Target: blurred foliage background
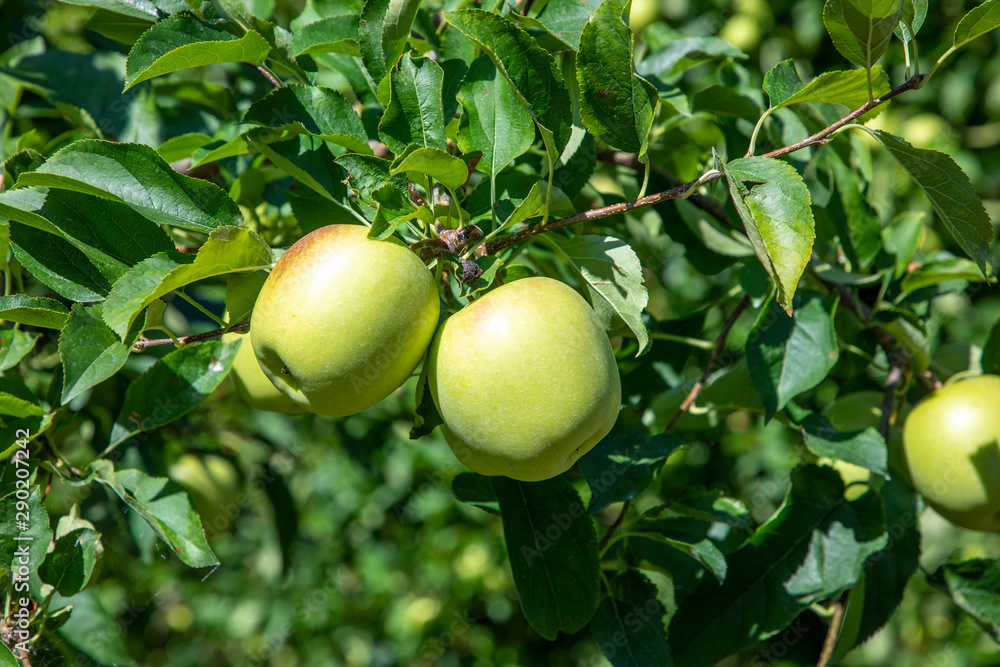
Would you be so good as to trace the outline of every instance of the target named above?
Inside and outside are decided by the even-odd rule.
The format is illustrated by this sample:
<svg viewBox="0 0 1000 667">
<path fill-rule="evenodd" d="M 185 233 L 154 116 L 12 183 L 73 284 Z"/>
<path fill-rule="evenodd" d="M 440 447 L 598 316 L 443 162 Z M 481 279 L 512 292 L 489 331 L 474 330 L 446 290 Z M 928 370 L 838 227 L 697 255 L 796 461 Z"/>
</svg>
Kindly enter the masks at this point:
<svg viewBox="0 0 1000 667">
<path fill-rule="evenodd" d="M 75 611 L 61 630 L 71 645 L 103 663 L 155 665 L 373 665 L 510 666 L 607 664 L 586 632 L 547 643 L 527 625 L 520 613 L 505 555 L 499 518 L 454 500 L 448 482 L 462 469 L 438 434 L 413 443 L 407 436 L 414 408 L 412 380 L 386 402 L 360 415 L 340 420 L 259 413 L 242 404 L 228 383 L 190 416 L 150 434 L 117 464 L 176 479 L 191 490 L 222 566 L 210 574 L 189 569 L 167 555 L 143 523 L 100 488 L 53 484 L 45 503 L 52 517 L 64 515 L 75 502 L 105 538 L 99 583 L 73 599 Z M 745 59 L 714 60 L 688 71 L 679 85 L 697 113 L 695 121 L 663 129 L 650 146 L 657 179 L 695 177 L 703 166 L 698 151 L 672 151 L 674 145 L 712 147 L 733 131 L 747 136 L 753 122 L 698 105 L 698 93 L 722 82 L 763 104 L 762 75 L 781 60 L 793 57 L 803 77 L 846 66 L 823 29 L 821 0 L 738 1 L 634 0 L 631 13 L 639 53 L 653 51 L 675 30 L 689 36 L 720 35 L 747 54 Z M 913 145 L 950 152 L 970 176 L 994 220 L 1000 213 L 1000 37 L 994 32 L 958 53 L 927 87 L 896 99 L 873 123 L 907 138 Z M 803 450 L 798 433 L 775 421 L 765 426 L 755 412 L 738 408 L 720 419 L 694 414 L 681 427 L 698 434 L 635 504 L 639 511 L 656 505 L 659 491 L 698 483 L 744 499 L 758 522 L 778 508 Z M 629 233 L 645 267 L 651 315 L 675 338 L 687 327 L 699 334 L 707 303 L 724 298 L 738 278 L 739 263 L 716 267 L 717 255 L 703 253 L 660 218 L 692 213 L 681 202 L 602 222 L 611 233 Z M 996 644 L 918 573 L 891 625 L 847 658 L 846 665 L 1000 665 Z M 41 35 L 50 49 L 73 54 L 105 53 L 89 61 L 61 55 L 73 75 L 60 93 L 80 107 L 114 105 L 119 98 L 123 46 L 86 27 L 92 8 L 31 0 L 4 0 L 0 6 L 0 40 L 12 46 Z M 240 109 L 261 95 L 268 83 L 239 67 L 211 67 L 171 75 L 169 86 L 196 85 L 196 92 L 144 115 L 140 103 L 107 130 L 112 137 L 154 144 L 193 130 L 214 133 L 230 122 L 229 107 Z M 977 354 L 1000 311 L 997 290 L 974 286 L 938 296 L 924 343 L 943 378 L 977 365 Z M 622 345 L 623 385 L 640 408 L 626 418 L 661 427 L 672 418 L 705 356 L 674 340 L 659 340 L 650 355 L 636 362 Z M 69 462 L 84 465 L 103 449 L 128 380 L 143 371 L 162 350 L 131 356 L 125 371 L 74 401 L 75 416 L 50 436 Z M 37 93 L 27 91 L 12 116 L 3 115 L 5 155 L 13 138 L 26 137 L 45 154 L 88 133 Z M 881 400 L 878 378 L 859 375 L 848 353 L 830 379 L 796 402 L 860 418 Z M 964 559 L 1000 555 L 1000 536 L 960 531 L 929 510 L 922 515 L 923 569 L 930 572 L 951 555 Z M 241 190 L 272 245 L 286 245 L 305 231 L 278 195 L 288 184 L 244 177 Z M 930 212 L 929 203 L 887 154 L 874 153 L 870 198 L 885 221 L 904 211 Z M 793 636 L 783 634 L 730 664 L 812 665 L 826 628 L 808 617 Z M 949 0 L 935 3 L 918 39 L 925 68 L 948 47 L 954 23 L 975 3 Z M 641 179 L 631 167 L 602 163 L 581 195 L 596 206 L 636 196 Z M 198 310 L 174 298 L 163 317 L 178 335 L 215 328 Z M 287 26 L 302 6 L 283 0 L 253 0 L 253 11 Z M 43 354 L 31 358 L 27 383 L 52 383 L 57 361 Z M 917 259 L 922 261 L 954 243 L 925 225 Z M 203 286 L 188 293 L 217 312 L 224 306 L 222 286 Z M 899 43 L 892 45 L 883 63 L 895 84 L 906 78 Z M 74 650 L 50 641 L 35 664 L 63 664 Z M 232 188 L 250 165 L 234 157 L 216 177 Z M 727 349 L 740 353 L 752 320 L 750 313 L 739 321 Z M 122 639 L 92 630 L 103 616 L 116 620 Z M 619 510 L 614 506 L 598 517 L 609 525 Z M 153 111 L 160 100 L 145 88 L 146 102 Z"/>
</svg>

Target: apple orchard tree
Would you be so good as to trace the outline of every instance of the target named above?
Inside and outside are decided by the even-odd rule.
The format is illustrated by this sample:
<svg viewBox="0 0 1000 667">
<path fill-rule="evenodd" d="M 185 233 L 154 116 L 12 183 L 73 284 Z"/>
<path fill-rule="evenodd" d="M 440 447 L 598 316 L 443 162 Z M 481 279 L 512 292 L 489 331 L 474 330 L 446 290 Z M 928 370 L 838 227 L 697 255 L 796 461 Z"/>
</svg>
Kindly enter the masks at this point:
<svg viewBox="0 0 1000 667">
<path fill-rule="evenodd" d="M 989 55 L 1000 19 L 1000 0 L 955 11 L 924 0 L 804 1 L 780 15 L 813 35 L 813 52 L 751 68 L 747 52 L 719 36 L 730 3 L 693 3 L 682 30 L 657 20 L 632 33 L 627 0 L 446 0 L 309 0 L 299 9 L 262 0 L 73 0 L 20 23 L 0 57 L 3 126 L 0 241 L 5 291 L 0 300 L 0 484 L 5 600 L 0 664 L 494 664 L 604 664 L 638 666 L 738 664 L 835 664 L 889 623 L 909 590 L 961 609 L 962 634 L 926 649 L 943 660 L 964 646 L 1000 638 L 1000 542 L 948 525 L 925 505 L 946 508 L 957 492 L 980 493 L 956 523 L 995 532 L 1000 503 L 999 432 L 990 423 L 968 437 L 949 429 L 919 446 L 935 457 L 911 480 L 902 428 L 915 405 L 957 375 L 1000 374 L 1000 327 L 951 326 L 948 321 L 981 316 L 995 280 L 995 232 L 980 195 L 997 166 L 957 143 L 951 154 L 913 144 L 893 108 L 909 99 L 980 98 L 986 89 L 939 86 L 970 49 Z M 411 331 L 411 316 L 422 332 L 391 348 L 384 332 Z M 431 569 L 462 543 L 453 571 Z M 293 243 L 335 237 L 312 255 Z M 1000 414 L 1000 396 L 987 396 L 980 411 Z M 503 315 L 503 327 L 482 324 L 490 311 Z"/>
</svg>

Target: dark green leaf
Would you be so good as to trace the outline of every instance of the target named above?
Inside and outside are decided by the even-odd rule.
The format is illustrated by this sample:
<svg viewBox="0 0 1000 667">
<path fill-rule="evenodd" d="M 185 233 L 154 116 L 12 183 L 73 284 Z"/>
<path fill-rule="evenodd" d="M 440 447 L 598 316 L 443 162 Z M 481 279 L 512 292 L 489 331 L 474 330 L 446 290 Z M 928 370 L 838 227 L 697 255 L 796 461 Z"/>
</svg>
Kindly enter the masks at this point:
<svg viewBox="0 0 1000 667">
<path fill-rule="evenodd" d="M 430 147 L 445 151 L 447 147 L 444 132 L 444 120 L 442 96 L 443 71 L 439 65 L 429 58 L 421 57 L 414 58 L 411 54 L 405 54 L 397 66 L 391 70 L 390 101 L 379 124 L 379 134 L 386 146 L 397 155 L 402 154 L 410 144 L 415 144 L 419 147 Z"/>
<path fill-rule="evenodd" d="M 7 296 L 0 296 L 0 319 L 4 319 L 14 322 L 45 328 L 60 329 L 64 327 L 69 316 L 69 312 L 63 304 L 53 299 L 41 297 L 33 297 L 22 294 L 16 294 Z"/>
<path fill-rule="evenodd" d="M 992 327 L 990 331 L 986 342 L 983 347 L 981 362 L 983 372 L 987 374 L 1000 374 L 1000 319 Z"/>
<path fill-rule="evenodd" d="M 901 0 L 826 0 L 823 12 L 823 20 L 837 50 L 852 63 L 869 71 L 885 51 L 901 16 Z"/>
<path fill-rule="evenodd" d="M 101 665 L 128 665 L 132 661 L 124 645 L 118 620 L 106 610 L 93 589 L 87 589 L 67 599 L 54 593 L 52 607 L 71 605 L 72 610 L 69 617 L 59 629 L 59 634 L 72 646 Z M 83 662 L 86 658 L 78 657 L 75 661 Z"/>
<path fill-rule="evenodd" d="M 45 557 L 47 548 L 53 537 L 48 515 L 41 499 L 41 488 L 32 485 L 27 500 L 27 510 L 18 510 L 15 498 L 7 497 L 0 505 L 0 568 L 0 572 L 9 582 L 13 566 L 27 566 L 29 572 L 35 572 Z M 23 520 L 25 512 L 29 519 L 25 530 L 20 530 L 16 521 Z M 4 467 L 9 468 L 9 474 L 13 476 L 16 464 L 10 461 L 4 461 Z M 20 549 L 27 549 L 26 557 Z M 13 483 L 9 491 L 14 492 Z M 18 512 L 22 513 L 21 517 L 16 516 Z M 26 538 L 18 541 L 16 537 Z M 18 570 L 22 577 L 23 572 Z"/>
<path fill-rule="evenodd" d="M 414 440 L 430 434 L 435 428 L 444 423 L 435 405 L 427 381 L 427 366 L 425 362 L 422 369 L 417 385 L 415 396 L 416 405 L 413 425 L 409 433 L 409 438 Z"/>
<path fill-rule="evenodd" d="M 200 66 L 230 62 L 243 62 L 262 66 L 271 50 L 265 38 L 250 29 L 241 39 L 227 32 L 213 28 L 189 15 L 180 14 L 170 17 L 153 25 L 135 44 L 130 51 L 126 65 L 125 91 L 143 81 L 176 71 Z"/>
<path fill-rule="evenodd" d="M 841 240 L 841 244 L 855 270 L 865 270 L 881 251 L 881 223 L 878 214 L 863 195 L 861 185 L 856 173 L 845 164 L 834 151 L 825 152 L 828 166 L 835 180 L 838 198 L 831 201 L 827 208 L 827 213 L 836 227 Z"/>
<path fill-rule="evenodd" d="M 23 174 L 17 183 L 18 187 L 31 185 L 67 189 L 125 203 L 138 213 L 155 222 L 203 232 L 225 225 L 242 225 L 242 217 L 236 205 L 220 187 L 206 181 L 181 175 L 174 170 L 150 146 L 81 139 L 54 154 L 37 170 Z"/>
<path fill-rule="evenodd" d="M 133 17 L 118 13 L 112 12 L 99 7 L 83 26 L 86 30 L 90 30 L 110 39 L 120 42 L 127 46 L 131 46 L 153 25 L 152 18 L 146 19 Z"/>
<path fill-rule="evenodd" d="M 267 277 L 267 273 L 263 271 L 235 273 L 228 276 L 227 281 L 225 301 L 229 324 L 235 324 L 249 320 L 258 295 Z"/>
<path fill-rule="evenodd" d="M 603 653 L 614 667 L 670 667 L 672 663 L 664 626 L 666 610 L 657 598 L 658 590 L 643 574 L 631 569 L 611 580 L 611 596 L 602 601 L 591 623 L 592 632 Z"/>
<path fill-rule="evenodd" d="M 642 75 L 653 74 L 664 80 L 669 80 L 681 74 L 688 69 L 704 62 L 719 59 L 745 59 L 748 55 L 720 37 L 689 37 L 676 32 L 676 37 L 669 40 L 668 45 L 647 56 L 638 66 L 638 72 Z"/>
<path fill-rule="evenodd" d="M 71 596 L 86 587 L 102 550 L 99 533 L 91 528 L 78 528 L 56 539 L 52 552 L 48 554 L 38 570 L 41 580 L 53 586 L 60 595 Z"/>
<path fill-rule="evenodd" d="M 334 156 L 325 140 L 305 134 L 295 134 L 276 132 L 260 128 L 252 130 L 246 134 L 248 144 L 255 150 L 263 154 L 278 167 L 297 180 L 332 202 L 344 201 L 346 194 L 343 171 L 337 164 Z"/>
<path fill-rule="evenodd" d="M 593 514 L 605 509 L 612 503 L 634 499 L 649 486 L 662 467 L 668 456 L 684 443 L 670 434 L 659 434 L 651 436 L 645 427 L 637 426 L 624 433 L 612 433 L 606 436 L 579 460 L 580 469 L 591 490 L 589 512 Z"/>
<path fill-rule="evenodd" d="M 32 149 L 27 149 L 12 155 L 3 161 L 2 172 L 5 183 L 12 184 L 16 182 L 21 173 L 32 171 L 42 164 L 45 158 L 39 153 Z"/>
<path fill-rule="evenodd" d="M 244 121 L 269 127 L 319 137 L 361 153 L 372 154 L 363 124 L 349 101 L 340 93 L 326 87 L 291 84 L 275 90 L 253 103 L 244 115 Z"/>
<path fill-rule="evenodd" d="M 68 321 L 59 338 L 59 350 L 64 369 L 61 402 L 63 406 L 81 393 L 115 374 L 124 364 L 129 354 L 129 347 L 123 344 L 118 335 L 107 326 L 102 317 L 103 303 L 85 307 L 77 303 L 71 311 Z"/>
<path fill-rule="evenodd" d="M 641 160 L 645 154 L 649 135 L 658 100 L 658 92 L 650 83 L 632 72 L 633 34 L 622 20 L 622 13 L 629 4 L 628 0 L 605 0 L 591 17 L 583 31 L 577 62 L 577 76 L 579 81 L 581 98 L 580 115 L 585 126 L 597 139 L 619 150 L 638 153 Z"/>
<path fill-rule="evenodd" d="M 554 640 L 559 632 L 574 633 L 583 628 L 590 620 L 597 608 L 600 576 L 595 527 L 576 491 L 562 475 L 543 482 L 522 482 L 503 477 L 491 478 L 502 516 L 506 546 L 516 587 L 526 619 L 545 639 Z"/>
<path fill-rule="evenodd" d="M 948 593 L 957 606 L 974 618 L 996 642 L 1000 642 L 1000 560 L 975 559 L 957 563 L 944 563 L 929 578 L 930 582 Z"/>
<path fill-rule="evenodd" d="M 802 430 L 806 447 L 818 456 L 842 460 L 872 471 L 888 479 L 888 452 L 885 440 L 875 428 L 869 427 L 863 430 L 847 432 L 837 431 L 825 417 L 811 413 L 802 423 Z"/>
<path fill-rule="evenodd" d="M 793 315 L 789 318 L 773 304 L 758 320 L 746 344 L 746 355 L 752 381 L 765 406 L 767 420 L 797 395 L 818 385 L 835 365 L 840 355 L 833 320 L 838 302 L 836 291 L 826 298 L 814 292 L 805 292 L 797 300 Z"/>
<path fill-rule="evenodd" d="M 216 340 L 191 344 L 167 354 L 131 383 L 126 390 L 123 405 L 111 432 L 110 445 L 114 447 L 132 436 L 145 431 L 150 431 L 173 421 L 185 414 L 195 407 L 219 385 L 228 373 L 238 346 Z"/>
<path fill-rule="evenodd" d="M 749 510 L 741 500 L 725 496 L 721 490 L 708 490 L 698 486 L 687 486 L 678 495 L 671 497 L 668 506 L 669 510 L 683 516 L 714 522 L 721 522 L 742 531 L 749 531 L 753 525 Z"/>
<path fill-rule="evenodd" d="M 414 18 L 419 6 L 419 0 L 366 0 L 362 9 L 359 33 L 360 48 L 363 62 L 373 81 L 378 85 L 393 68 L 404 51 Z"/>
<path fill-rule="evenodd" d="M 586 24 L 593 14 L 597 3 L 591 4 L 582 0 L 550 0 L 538 15 L 536 20 L 551 34 L 575 50 L 580 50 L 581 35 Z"/>
<path fill-rule="evenodd" d="M 477 507 L 491 514 L 500 516 L 500 510 L 496 495 L 490 478 L 476 473 L 460 473 L 453 478 L 451 485 L 452 490 L 456 498 L 461 501 Z"/>
</svg>

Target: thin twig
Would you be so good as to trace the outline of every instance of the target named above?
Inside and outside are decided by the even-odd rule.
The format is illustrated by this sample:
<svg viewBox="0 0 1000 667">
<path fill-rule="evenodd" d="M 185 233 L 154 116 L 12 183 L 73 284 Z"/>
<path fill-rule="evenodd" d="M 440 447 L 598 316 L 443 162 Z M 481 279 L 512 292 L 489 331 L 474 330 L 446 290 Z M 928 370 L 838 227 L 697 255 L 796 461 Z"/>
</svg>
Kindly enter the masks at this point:
<svg viewBox="0 0 1000 667">
<path fill-rule="evenodd" d="M 693 188 L 721 179 L 722 173 L 710 173 L 682 185 L 632 201 L 619 203 L 591 210 L 556 220 L 536 224 L 487 245 L 487 254 L 495 254 L 511 246 L 548 231 L 581 223 L 600 219 L 656 204 L 685 195 Z M 763 158 L 777 158 L 808 147 L 826 143 L 831 135 L 876 107 L 906 91 L 917 88 L 925 75 L 920 75 L 912 78 L 883 96 L 866 103 L 845 117 L 805 139 L 764 154 Z"/>
<path fill-rule="evenodd" d="M 632 501 L 627 499 L 624 503 L 618 516 L 608 529 L 602 538 L 599 544 L 598 550 L 599 554 L 605 548 L 612 537 L 621 525 Z"/>
<path fill-rule="evenodd" d="M 672 431 L 683 416 L 695 403 L 701 392 L 704 388 L 717 360 L 724 348 L 729 334 L 739 317 L 748 306 L 750 302 L 749 296 L 744 296 L 726 322 L 716 340 L 715 346 L 700 378 L 691 389 L 672 420 L 664 429 L 664 434 Z"/>
<path fill-rule="evenodd" d="M 229 327 L 177 338 L 181 346 L 220 336 L 227 333 L 245 333 L 249 331 L 250 327 L 250 322 L 245 322 Z M 141 336 L 132 346 L 133 351 L 140 352 L 150 347 L 174 344 L 174 341 L 169 338 L 157 339 L 148 339 Z"/>
<path fill-rule="evenodd" d="M 903 379 L 905 372 L 909 372 L 909 363 L 905 366 L 892 365 L 885 381 L 885 392 L 881 409 L 882 410 L 878 429 L 884 440 L 888 441 L 892 415 L 893 415 L 896 394 Z"/>
<path fill-rule="evenodd" d="M 846 592 L 843 599 L 836 602 L 832 606 L 832 614 L 829 627 L 819 659 L 817 663 L 817 667 L 827 667 L 835 649 L 840 633 L 844 617 L 844 610 L 848 594 Z"/>
<path fill-rule="evenodd" d="M 254 68 L 276 88 L 281 88 L 285 85 L 277 79 L 268 69 L 262 66 L 251 63 L 244 63 Z"/>
</svg>

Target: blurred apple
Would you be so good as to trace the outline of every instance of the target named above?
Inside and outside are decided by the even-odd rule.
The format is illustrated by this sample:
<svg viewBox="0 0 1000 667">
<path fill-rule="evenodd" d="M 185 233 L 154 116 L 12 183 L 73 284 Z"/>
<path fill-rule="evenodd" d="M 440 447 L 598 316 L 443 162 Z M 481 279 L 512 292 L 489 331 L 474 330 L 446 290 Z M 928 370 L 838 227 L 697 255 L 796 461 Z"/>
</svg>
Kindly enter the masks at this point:
<svg viewBox="0 0 1000 667">
<path fill-rule="evenodd" d="M 230 376 L 238 394 L 247 404 L 256 409 L 287 414 L 302 414 L 305 410 L 277 388 L 268 378 L 261 369 L 253 350 L 249 336 L 234 333 L 223 335 L 222 340 L 228 342 L 243 339 L 239 350 L 234 360 Z"/>
<path fill-rule="evenodd" d="M 169 477 L 187 490 L 201 519 L 204 528 L 209 536 L 230 529 L 240 509 L 236 502 L 241 485 L 239 472 L 230 460 L 223 455 L 208 453 L 199 454 L 185 453 L 170 465 L 168 471 Z"/>
</svg>

